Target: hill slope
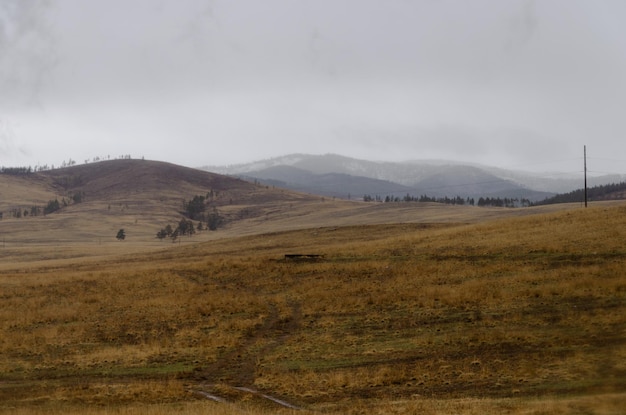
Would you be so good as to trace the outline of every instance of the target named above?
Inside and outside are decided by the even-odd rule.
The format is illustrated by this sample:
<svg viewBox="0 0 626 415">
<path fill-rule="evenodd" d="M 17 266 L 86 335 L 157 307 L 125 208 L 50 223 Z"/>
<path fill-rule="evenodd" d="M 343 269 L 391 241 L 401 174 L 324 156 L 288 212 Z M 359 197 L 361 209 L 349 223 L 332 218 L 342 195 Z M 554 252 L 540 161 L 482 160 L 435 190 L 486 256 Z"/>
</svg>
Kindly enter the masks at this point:
<svg viewBox="0 0 626 415">
<path fill-rule="evenodd" d="M 626 310 L 626 206 L 615 207 L 603 207 L 467 225 L 394 225 L 311 229 L 227 239 L 217 243 L 190 244 L 156 252 L 42 266 L 17 264 L 0 272 L 0 358 L 0 413 L 142 413 L 278 413 L 277 402 L 261 399 L 262 394 L 318 413 L 428 413 L 501 414 L 577 413 L 622 414 L 625 402 Z M 285 261 L 284 252 L 324 253 L 319 261 Z M 195 405 L 196 411 L 185 410 L 185 405 Z"/>
<path fill-rule="evenodd" d="M 433 203 L 369 203 L 336 199 L 332 200 L 318 195 L 304 194 L 162 162 L 139 160 L 114 160 L 19 176 L 0 174 L 0 212 L 4 213 L 0 226 L 3 250 L 0 256 L 8 263 L 29 263 L 33 261 L 108 255 L 117 252 L 135 252 L 168 247 L 168 242 L 156 239 L 157 232 L 168 224 L 176 227 L 183 215 L 183 202 L 191 200 L 196 195 L 210 195 L 210 209 L 216 209 L 224 221 L 217 232 L 202 232 L 177 242 L 189 243 L 296 229 L 374 224 L 415 223 L 473 223 L 495 218 L 524 215 L 569 208 L 565 206 L 517 209 L 483 208 L 467 206 L 444 206 Z M 13 217 L 11 211 L 26 212 L 36 206 L 41 211 L 49 200 L 70 201 L 68 205 L 51 214 Z M 118 229 L 124 229 L 127 237 L 123 244 L 116 241 Z M 71 201 L 76 194 L 80 196 L 80 204 Z M 50 246 L 57 247 L 51 255 Z"/>
<path fill-rule="evenodd" d="M 519 173 L 473 165 L 441 161 L 419 161 L 398 163 L 390 162 L 377 162 L 355 159 L 332 154 L 320 155 L 295 154 L 247 164 L 224 167 L 206 165 L 204 169 L 234 176 L 253 178 L 269 183 L 276 181 L 286 188 L 345 198 L 349 195 L 362 195 L 401 197 L 407 194 L 414 196 L 426 195 L 432 197 L 504 197 L 537 200 L 550 196 L 551 193 L 528 186 L 524 181 L 531 181 L 536 184 L 536 178 Z M 327 178 L 333 173 L 332 181 Z"/>
<path fill-rule="evenodd" d="M 595 186 L 588 188 L 586 193 L 588 201 L 615 200 L 626 199 L 626 182 L 621 182 L 619 183 L 613 183 L 605 185 Z M 543 200 L 536 203 L 538 205 L 561 203 L 579 203 L 585 200 L 585 189 L 581 188 L 565 194 L 558 194 L 552 197 Z"/>
<path fill-rule="evenodd" d="M 261 183 L 296 191 L 346 199 L 361 198 L 365 195 L 386 195 L 402 197 L 413 188 L 389 181 L 342 173 L 317 173 L 301 168 L 290 166 L 275 166 L 237 176 L 252 181 L 260 181 Z"/>
<path fill-rule="evenodd" d="M 237 199 L 242 198 L 250 198 L 255 192 L 256 188 L 253 184 L 221 175 L 158 161 L 136 160 L 124 159 L 82 165 L 42 172 L 41 175 L 50 179 L 53 186 L 60 191 L 85 191 L 87 199 L 102 200 L 136 198 L 136 194 L 146 194 L 151 198 L 158 198 L 162 196 L 172 197 L 185 197 L 191 193 L 212 190 L 220 192 L 227 192 L 229 196 Z"/>
<path fill-rule="evenodd" d="M 219 211 L 228 220 L 265 214 L 259 207 L 290 202 L 318 201 L 320 198 L 261 186 L 242 180 L 162 162 L 141 160 L 112 160 L 17 176 L 0 174 L 0 183 L 3 187 L 0 209 L 4 218 L 0 225 L 7 240 L 20 243 L 46 243 L 54 241 L 75 241 L 79 242 L 109 240 L 119 228 L 130 229 L 133 236 L 144 242 L 152 240 L 159 228 L 180 219 L 184 211 L 183 202 L 196 196 L 211 194 L 211 206 Z M 47 215 L 41 213 L 48 202 L 55 199 L 59 201 L 62 209 Z M 24 211 L 30 212 L 34 206 L 39 209 L 39 215 L 23 215 Z M 21 212 L 20 217 L 13 217 L 12 212 Z M 73 200 L 77 194 L 79 203 Z"/>
</svg>

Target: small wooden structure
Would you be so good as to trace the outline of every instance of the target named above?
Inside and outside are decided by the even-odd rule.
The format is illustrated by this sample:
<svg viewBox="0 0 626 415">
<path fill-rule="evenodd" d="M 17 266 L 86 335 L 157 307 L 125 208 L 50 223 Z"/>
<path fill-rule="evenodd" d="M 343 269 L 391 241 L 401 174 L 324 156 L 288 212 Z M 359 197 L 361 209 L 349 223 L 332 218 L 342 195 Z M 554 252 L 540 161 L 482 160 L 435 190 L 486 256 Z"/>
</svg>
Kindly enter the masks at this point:
<svg viewBox="0 0 626 415">
<path fill-rule="evenodd" d="M 324 258 L 324 254 L 285 254 L 284 257 L 285 261 L 315 261 L 320 260 Z"/>
</svg>

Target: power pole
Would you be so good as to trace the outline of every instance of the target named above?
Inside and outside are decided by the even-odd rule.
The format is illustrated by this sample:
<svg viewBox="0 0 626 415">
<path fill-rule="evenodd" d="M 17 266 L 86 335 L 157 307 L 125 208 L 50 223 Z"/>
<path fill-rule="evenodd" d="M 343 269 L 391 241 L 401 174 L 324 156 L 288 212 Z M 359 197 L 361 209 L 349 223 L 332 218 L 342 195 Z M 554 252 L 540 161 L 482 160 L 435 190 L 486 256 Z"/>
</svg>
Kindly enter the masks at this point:
<svg viewBox="0 0 626 415">
<path fill-rule="evenodd" d="M 583 153 L 585 161 L 585 207 L 587 207 L 587 146 L 583 146 Z"/>
</svg>

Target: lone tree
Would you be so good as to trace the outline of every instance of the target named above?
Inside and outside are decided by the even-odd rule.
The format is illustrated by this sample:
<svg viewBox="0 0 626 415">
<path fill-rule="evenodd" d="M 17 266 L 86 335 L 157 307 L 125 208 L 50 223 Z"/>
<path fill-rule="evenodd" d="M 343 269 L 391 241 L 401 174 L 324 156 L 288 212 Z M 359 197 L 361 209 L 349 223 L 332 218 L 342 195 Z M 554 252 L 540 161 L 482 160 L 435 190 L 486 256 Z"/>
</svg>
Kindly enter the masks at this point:
<svg viewBox="0 0 626 415">
<path fill-rule="evenodd" d="M 116 236 L 117 240 L 121 240 L 120 241 L 124 240 L 126 236 L 125 233 L 124 229 L 120 229 L 117 234 Z"/>
<path fill-rule="evenodd" d="M 187 214 L 190 219 L 201 219 L 206 207 L 205 206 L 205 196 L 196 195 L 192 200 L 188 201 L 184 201 L 184 207 Z"/>
<path fill-rule="evenodd" d="M 214 208 L 212 212 L 208 215 L 207 225 L 207 229 L 214 231 L 222 224 L 223 220 L 216 208 Z"/>
<path fill-rule="evenodd" d="M 161 240 L 162 240 L 168 236 L 167 231 L 165 229 L 161 229 L 158 233 L 157 231 L 156 237 Z"/>
</svg>

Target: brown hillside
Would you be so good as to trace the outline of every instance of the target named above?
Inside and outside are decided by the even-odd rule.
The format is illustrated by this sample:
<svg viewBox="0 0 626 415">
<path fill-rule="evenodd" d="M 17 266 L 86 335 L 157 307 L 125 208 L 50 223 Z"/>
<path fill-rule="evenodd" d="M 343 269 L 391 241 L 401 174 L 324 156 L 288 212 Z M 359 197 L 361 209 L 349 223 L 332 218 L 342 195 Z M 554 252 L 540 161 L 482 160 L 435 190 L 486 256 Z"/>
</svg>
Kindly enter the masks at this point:
<svg viewBox="0 0 626 415">
<path fill-rule="evenodd" d="M 18 207 L 29 207 L 33 205 L 40 205 L 54 197 L 56 193 L 50 182 L 49 178 L 42 175 L 33 174 L 21 176 L 16 176 L 5 174 L 0 174 L 0 212 L 5 212 Z"/>
<path fill-rule="evenodd" d="M 191 243 L 240 236 L 310 228 L 403 223 L 474 223 L 497 218 L 534 214 L 549 211 L 580 207 L 580 205 L 553 205 L 534 208 L 514 209 L 443 205 L 432 203 L 370 203 L 340 200 L 263 186 L 221 175 L 162 162 L 141 160 L 113 160 L 20 176 L 0 175 L 0 212 L 4 213 L 0 226 L 2 235 L 0 257 L 7 266 L 35 261 L 110 255 L 171 247 L 171 240 L 158 241 L 155 234 L 169 223 L 175 227 L 182 216 L 183 201 L 212 192 L 211 204 L 226 221 L 216 232 L 201 232 L 190 238 L 178 239 L 179 243 Z M 81 203 L 71 203 L 53 214 L 15 218 L 9 213 L 18 209 L 24 212 L 34 206 L 45 207 L 49 200 L 70 201 L 72 195 L 80 192 L 84 196 Z M 125 229 L 127 239 L 121 244 L 115 237 L 119 229 Z"/>
<path fill-rule="evenodd" d="M 24 248 L 38 245 L 97 244 L 118 242 L 114 239 L 118 229 L 125 229 L 129 237 L 128 242 L 142 244 L 142 249 L 158 243 L 155 237 L 157 231 L 168 224 L 176 225 L 183 213 L 183 201 L 192 199 L 196 195 L 212 194 L 211 204 L 226 220 L 225 227 L 237 221 L 266 215 L 267 210 L 276 210 L 276 206 L 287 205 L 298 202 L 315 201 L 319 204 L 319 197 L 260 186 L 238 179 L 163 162 L 140 160 L 113 160 L 18 176 L 0 174 L 0 212 L 4 213 L 0 226 L 4 247 Z M 69 203 L 53 214 L 13 218 L 11 212 L 17 210 L 23 212 L 36 205 L 42 210 L 51 199 Z M 82 193 L 82 203 L 74 203 L 71 196 Z M 125 243 L 125 250 L 131 248 Z"/>
<path fill-rule="evenodd" d="M 85 414 L 89 415 L 190 414 L 463 414 L 623 414 L 626 406 L 626 276 L 626 205 L 611 207 L 607 204 L 581 209 L 465 225 L 412 224 L 330 227 L 226 239 L 209 243 L 166 244 L 157 252 L 42 263 L 0 261 L 0 414 Z M 284 258 L 284 253 L 317 253 L 325 256 L 306 260 Z M 281 407 L 268 396 L 303 409 L 297 412 Z M 40 255 L 59 255 L 57 246 L 47 246 Z M 134 247 L 126 242 L 113 245 Z"/>
<path fill-rule="evenodd" d="M 312 199 L 311 197 L 285 191 L 266 188 L 239 179 L 158 161 L 136 160 L 124 159 L 74 166 L 22 176 L 0 175 L 0 185 L 4 183 L 7 189 L 12 189 L 10 195 L 6 195 L 3 188 L 0 208 L 5 209 L 14 206 L 25 206 L 29 204 L 45 204 L 51 199 L 70 199 L 72 195 L 81 192 L 84 196 L 84 203 L 72 205 L 60 212 L 75 211 L 84 211 L 86 207 L 106 203 L 108 211 L 110 205 L 122 203 L 126 209 L 138 204 L 144 209 L 139 214 L 178 214 L 182 209 L 182 200 L 189 200 L 195 195 L 205 195 L 211 191 L 215 195 L 212 203 L 216 206 L 249 204 L 276 201 Z"/>
<path fill-rule="evenodd" d="M 123 159 L 76 166 L 44 172 L 40 174 L 51 179 L 52 183 L 59 192 L 76 191 L 84 191 L 88 198 L 94 199 L 111 198 L 115 199 L 133 197 L 138 194 L 143 194 L 153 198 L 158 198 L 164 193 L 173 196 L 188 197 L 188 193 L 205 193 L 210 190 L 231 192 L 239 195 L 248 194 L 254 190 L 255 186 L 251 183 L 217 174 L 158 161 L 137 160 Z"/>
</svg>

